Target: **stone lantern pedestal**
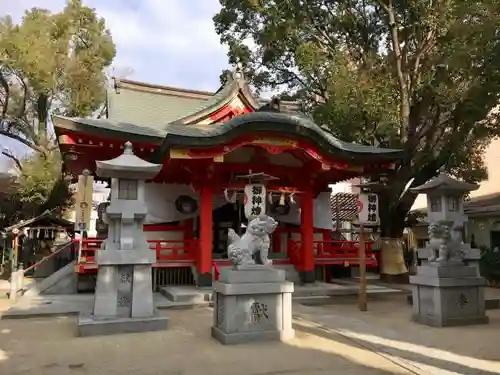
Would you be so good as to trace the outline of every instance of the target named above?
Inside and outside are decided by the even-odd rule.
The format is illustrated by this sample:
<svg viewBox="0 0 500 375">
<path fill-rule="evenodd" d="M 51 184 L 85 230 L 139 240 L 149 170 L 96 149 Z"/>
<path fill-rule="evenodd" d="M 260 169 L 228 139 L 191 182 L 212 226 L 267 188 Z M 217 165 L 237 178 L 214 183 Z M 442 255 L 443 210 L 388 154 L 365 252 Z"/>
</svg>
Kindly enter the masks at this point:
<svg viewBox="0 0 500 375">
<path fill-rule="evenodd" d="M 426 253 L 427 260 L 417 270 L 416 276 L 410 276 L 410 282 L 413 286 L 413 309 L 412 320 L 430 326 L 459 326 L 488 323 L 488 318 L 485 313 L 485 304 L 484 287 L 487 281 L 479 275 L 479 268 L 475 265 L 466 265 L 465 259 L 471 257 L 473 251 L 468 244 L 463 243 L 463 228 L 467 218 L 463 212 L 463 197 L 467 192 L 477 189 L 477 185 L 468 184 L 454 179 L 442 173 L 422 186 L 411 189 L 415 192 L 427 194 L 429 229 L 429 243 L 425 249 L 419 249 L 418 253 Z"/>
<path fill-rule="evenodd" d="M 153 178 L 160 170 L 162 166 L 146 162 L 133 154 L 131 142 L 126 142 L 123 154 L 115 159 L 104 161 L 97 161 L 97 176 L 111 178 L 111 200 L 105 214 L 108 225 L 108 236 L 103 245 L 96 255 L 98 269 L 93 314 L 80 316 L 78 322 L 78 335 L 82 336 L 162 330 L 167 328 L 167 318 L 156 315 L 152 288 L 152 265 L 156 260 L 155 250 L 150 250 L 143 232 L 143 223 L 146 216 L 145 191 L 144 186 L 145 180 Z"/>
</svg>

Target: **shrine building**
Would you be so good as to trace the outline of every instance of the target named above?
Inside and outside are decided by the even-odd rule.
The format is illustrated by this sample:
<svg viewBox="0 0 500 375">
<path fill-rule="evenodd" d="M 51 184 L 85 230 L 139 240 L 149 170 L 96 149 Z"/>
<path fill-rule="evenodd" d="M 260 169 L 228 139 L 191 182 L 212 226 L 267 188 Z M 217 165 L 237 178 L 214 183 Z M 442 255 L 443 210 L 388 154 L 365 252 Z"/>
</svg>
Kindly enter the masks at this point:
<svg viewBox="0 0 500 375">
<path fill-rule="evenodd" d="M 117 79 L 107 94 L 107 108 L 105 119 L 52 117 L 65 169 L 77 179 L 87 169 L 93 177 L 97 161 L 115 158 L 123 152 L 124 143 L 130 141 L 137 156 L 145 160 L 163 165 L 161 172 L 145 185 L 148 213 L 144 229 L 151 248 L 156 250 L 157 260 L 153 276 L 156 287 L 170 284 L 208 286 L 223 267 L 227 266 L 227 231 L 232 228 L 239 234 L 243 234 L 249 218 L 266 212 L 280 223 L 272 238 L 270 257 L 278 267 L 292 268 L 304 283 L 327 277 L 329 265 L 356 264 L 358 256 L 355 244 L 333 240 L 329 185 L 361 176 L 373 176 L 393 170 L 402 156 L 402 150 L 377 148 L 342 141 L 301 113 L 298 104 L 275 99 L 267 102 L 253 96 L 241 73 L 233 72 L 215 93 L 181 89 Z M 76 271 L 82 274 L 97 272 L 94 257 L 102 238 L 86 238 L 80 252 Z M 368 266 L 377 264 L 369 245 L 366 253 Z"/>
</svg>

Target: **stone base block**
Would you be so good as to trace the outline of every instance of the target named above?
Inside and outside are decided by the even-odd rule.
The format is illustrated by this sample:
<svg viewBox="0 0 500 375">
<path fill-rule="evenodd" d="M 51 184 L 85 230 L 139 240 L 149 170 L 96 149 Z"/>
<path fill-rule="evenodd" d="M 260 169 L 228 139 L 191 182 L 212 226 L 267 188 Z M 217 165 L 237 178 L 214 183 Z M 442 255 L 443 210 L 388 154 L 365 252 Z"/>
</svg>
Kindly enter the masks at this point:
<svg viewBox="0 0 500 375">
<path fill-rule="evenodd" d="M 212 285 L 212 283 L 213 277 L 211 273 L 198 273 L 197 278 L 197 286 L 202 288 L 207 287 L 211 287 Z"/>
<path fill-rule="evenodd" d="M 488 318 L 485 313 L 485 301 L 484 290 L 485 280 L 477 275 L 476 271 L 471 267 L 463 266 L 447 267 L 423 266 L 418 269 L 417 275 L 410 278 L 413 288 L 412 300 L 413 304 L 413 311 L 412 320 L 419 323 L 436 327 L 473 325 L 488 323 Z M 454 277 L 442 277 L 438 275 L 457 275 Z"/>
<path fill-rule="evenodd" d="M 79 316 L 78 321 L 77 336 L 81 337 L 90 336 L 145 332 L 165 330 L 168 328 L 168 317 L 156 316 L 148 318 L 127 318 L 105 319 L 94 319 L 93 316 L 88 314 L 84 315 L 83 314 Z"/>
<path fill-rule="evenodd" d="M 445 265 L 441 266 L 433 264 L 430 264 L 417 267 L 417 276 L 426 277 L 451 278 L 470 278 L 479 277 L 479 274 L 477 268 L 473 266 L 461 266 Z"/>
<path fill-rule="evenodd" d="M 478 316 L 458 317 L 445 319 L 441 319 L 437 316 L 419 315 L 414 314 L 411 321 L 433 327 L 444 327 L 465 326 L 470 325 L 489 324 L 489 317 L 485 315 L 483 316 Z"/>
<path fill-rule="evenodd" d="M 214 287 L 214 320 L 212 330 L 212 336 L 223 344 L 228 345 L 250 342 L 288 339 L 294 337 L 294 332 L 292 328 L 292 300 L 293 284 L 285 281 L 285 275 L 283 271 L 264 266 L 233 270 L 226 275 L 223 280 L 232 282 L 215 282 Z"/>
<path fill-rule="evenodd" d="M 295 331 L 292 329 L 284 331 L 274 331 L 276 330 L 253 332 L 246 332 L 226 333 L 217 327 L 212 327 L 211 331 L 214 338 L 218 341 L 224 345 L 233 345 L 256 342 L 269 341 L 284 341 L 288 340 L 293 339 L 295 335 Z"/>
<path fill-rule="evenodd" d="M 314 271 L 301 271 L 300 270 L 299 275 L 301 282 L 305 284 L 310 283 L 315 283 L 316 279 L 316 276 Z"/>
</svg>

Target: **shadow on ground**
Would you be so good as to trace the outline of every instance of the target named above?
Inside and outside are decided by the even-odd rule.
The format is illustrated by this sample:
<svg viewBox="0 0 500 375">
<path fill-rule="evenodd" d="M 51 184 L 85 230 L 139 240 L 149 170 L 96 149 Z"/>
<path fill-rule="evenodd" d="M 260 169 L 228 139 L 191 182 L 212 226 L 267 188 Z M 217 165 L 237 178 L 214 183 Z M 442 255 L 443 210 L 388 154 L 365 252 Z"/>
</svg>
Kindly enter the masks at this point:
<svg viewBox="0 0 500 375">
<path fill-rule="evenodd" d="M 295 310 L 302 319 L 298 319 L 298 330 L 315 334 L 328 339 L 340 335 L 363 347 L 378 353 L 395 362 L 413 366 L 428 374 L 460 374 L 471 375 L 482 374 L 487 375 L 500 374 L 500 335 L 500 314 L 498 310 L 489 311 L 490 325 L 485 325 L 464 327 L 434 328 L 420 325 L 410 321 L 411 307 L 406 304 L 403 296 L 382 296 L 370 297 L 368 312 L 360 312 L 356 307 L 356 299 L 352 297 L 337 299 L 331 304 L 320 306 L 298 306 Z"/>
</svg>

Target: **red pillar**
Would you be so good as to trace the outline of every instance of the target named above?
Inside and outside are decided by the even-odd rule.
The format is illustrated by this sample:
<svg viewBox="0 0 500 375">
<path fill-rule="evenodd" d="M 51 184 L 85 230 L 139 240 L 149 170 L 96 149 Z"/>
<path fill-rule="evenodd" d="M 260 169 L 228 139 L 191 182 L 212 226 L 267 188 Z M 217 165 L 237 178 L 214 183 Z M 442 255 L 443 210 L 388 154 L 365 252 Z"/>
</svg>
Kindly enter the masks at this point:
<svg viewBox="0 0 500 375">
<path fill-rule="evenodd" d="M 308 283 L 315 282 L 315 270 L 314 247 L 314 224 L 313 201 L 313 195 L 311 190 L 307 189 L 301 196 L 301 234 L 303 269 L 301 277 L 303 282 Z"/>
<path fill-rule="evenodd" d="M 212 258 L 213 236 L 213 231 L 212 227 L 213 223 L 212 214 L 212 188 L 209 186 L 202 186 L 200 194 L 200 217 L 199 240 L 199 250 L 197 267 L 198 275 L 198 286 L 212 286 Z"/>
</svg>

